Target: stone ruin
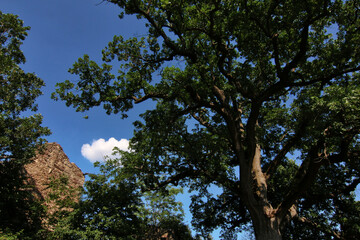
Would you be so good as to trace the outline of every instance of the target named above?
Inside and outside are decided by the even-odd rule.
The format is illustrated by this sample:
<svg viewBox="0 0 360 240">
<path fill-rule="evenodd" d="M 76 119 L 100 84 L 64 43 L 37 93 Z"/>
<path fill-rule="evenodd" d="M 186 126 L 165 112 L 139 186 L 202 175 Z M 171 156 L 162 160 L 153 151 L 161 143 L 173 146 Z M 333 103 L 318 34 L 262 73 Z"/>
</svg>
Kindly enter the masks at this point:
<svg viewBox="0 0 360 240">
<path fill-rule="evenodd" d="M 61 147 L 58 143 L 46 143 L 43 150 L 39 151 L 35 157 L 33 161 L 25 166 L 25 170 L 29 178 L 29 184 L 34 185 L 34 192 L 35 196 L 42 200 L 47 199 L 51 190 L 48 187 L 51 178 L 57 179 L 61 177 L 65 177 L 68 178 L 68 185 L 70 188 L 77 189 L 83 186 L 85 179 L 84 175 L 80 169 L 75 163 L 71 163 Z"/>
</svg>

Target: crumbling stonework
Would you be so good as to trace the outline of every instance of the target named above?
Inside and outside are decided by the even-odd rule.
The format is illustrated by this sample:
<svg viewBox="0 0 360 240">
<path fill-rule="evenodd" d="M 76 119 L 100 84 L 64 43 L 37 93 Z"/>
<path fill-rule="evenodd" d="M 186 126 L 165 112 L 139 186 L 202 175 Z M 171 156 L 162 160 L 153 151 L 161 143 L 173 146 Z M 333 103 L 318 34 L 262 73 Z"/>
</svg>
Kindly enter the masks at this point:
<svg viewBox="0 0 360 240">
<path fill-rule="evenodd" d="M 85 179 L 84 175 L 80 169 L 75 163 L 71 163 L 61 147 L 58 143 L 46 143 L 44 149 L 36 155 L 33 162 L 25 166 L 25 169 L 30 178 L 30 182 L 35 188 L 35 194 L 41 199 L 46 199 L 50 191 L 47 187 L 51 177 L 56 178 L 54 179 L 64 176 L 68 178 L 68 186 L 75 189 L 83 186 Z"/>
</svg>

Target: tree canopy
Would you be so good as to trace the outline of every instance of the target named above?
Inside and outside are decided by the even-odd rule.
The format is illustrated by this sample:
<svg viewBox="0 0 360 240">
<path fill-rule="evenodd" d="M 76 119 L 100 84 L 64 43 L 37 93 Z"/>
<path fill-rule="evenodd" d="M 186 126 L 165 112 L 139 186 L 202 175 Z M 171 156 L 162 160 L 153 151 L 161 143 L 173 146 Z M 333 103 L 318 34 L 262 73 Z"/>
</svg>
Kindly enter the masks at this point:
<svg viewBox="0 0 360 240">
<path fill-rule="evenodd" d="M 103 51 L 103 64 L 97 64 L 86 55 L 75 63 L 70 72 L 78 76 L 78 80 L 59 83 L 54 98 L 63 100 L 78 111 L 86 111 L 93 107 L 102 106 L 108 114 L 122 113 L 122 117 L 137 104 L 153 100 L 157 106 L 142 113 L 143 120 L 134 123 L 136 129 L 131 144 L 132 152 L 122 154 L 122 172 L 141 178 L 149 189 L 160 189 L 168 185 L 186 186 L 194 193 L 192 205 L 195 226 L 205 232 L 220 226 L 228 236 L 246 228 L 251 224 L 257 239 L 275 239 L 305 237 L 354 239 L 360 230 L 357 219 L 359 208 L 353 193 L 359 182 L 360 118 L 360 92 L 359 81 L 360 59 L 360 1 L 323 0 L 319 1 L 272 0 L 262 1 L 248 0 L 226 1 L 217 0 L 197 1 L 174 1 L 108 0 L 120 9 L 119 16 L 134 15 L 145 22 L 148 32 L 146 37 L 125 39 L 116 35 Z M 220 194 L 212 194 L 208 189 L 214 185 L 222 190 Z"/>
<path fill-rule="evenodd" d="M 0 11 L 0 182 L 0 232 L 13 234 L 23 239 L 33 236 L 41 227 L 41 215 L 43 211 L 41 204 L 36 201 L 30 191 L 31 187 L 26 183 L 27 178 L 24 174 L 23 166 L 30 162 L 36 151 L 43 141 L 41 137 L 50 133 L 48 129 L 41 126 L 42 118 L 41 114 L 35 114 L 25 117 L 25 113 L 33 112 L 37 111 L 37 105 L 34 100 L 42 93 L 40 89 L 45 83 L 33 73 L 26 73 L 18 66 L 25 63 L 25 57 L 20 48 L 30 28 L 23 26 L 23 21 L 13 14 L 5 14 Z"/>
<path fill-rule="evenodd" d="M 36 98 L 42 94 L 40 88 L 44 86 L 44 82 L 33 73 L 26 73 L 20 68 L 19 64 L 24 64 L 26 60 L 24 55 L 20 48 L 25 38 L 30 27 L 23 26 L 23 21 L 16 16 L 11 14 L 4 14 L 0 11 L 0 42 L 1 46 L 0 57 L 1 70 L 0 75 L 1 84 L 0 89 L 0 131 L 2 134 L 0 140 L 0 159 L 5 160 L 14 159 L 23 163 L 29 160 L 35 153 L 36 147 L 43 141 L 40 137 L 49 134 L 49 129 L 41 127 L 42 117 L 39 113 L 27 117 L 22 116 L 26 112 L 37 112 Z"/>
</svg>

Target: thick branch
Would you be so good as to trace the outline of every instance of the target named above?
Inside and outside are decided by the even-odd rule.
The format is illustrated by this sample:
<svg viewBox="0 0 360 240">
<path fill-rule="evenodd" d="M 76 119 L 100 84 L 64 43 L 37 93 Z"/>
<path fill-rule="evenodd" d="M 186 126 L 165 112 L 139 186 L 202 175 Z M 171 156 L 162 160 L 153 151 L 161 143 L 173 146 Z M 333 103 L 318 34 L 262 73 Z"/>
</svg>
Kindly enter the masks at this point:
<svg viewBox="0 0 360 240">
<path fill-rule="evenodd" d="M 333 79 L 342 76 L 346 74 L 351 73 L 358 71 L 360 71 L 360 64 L 359 66 L 352 68 L 347 68 L 341 71 L 335 72 L 327 76 L 316 78 L 307 82 L 305 82 L 293 83 L 292 86 L 306 86 L 319 82 L 321 82 L 323 86 L 324 85 Z"/>
<path fill-rule="evenodd" d="M 301 33 L 301 40 L 299 46 L 299 50 L 291 62 L 286 65 L 281 73 L 280 78 L 281 79 L 286 76 L 289 74 L 291 70 L 297 67 L 301 60 L 305 57 L 308 47 L 308 43 L 309 29 L 312 22 L 313 21 L 308 21 L 305 25 Z"/>
<path fill-rule="evenodd" d="M 252 160 L 254 156 L 257 142 L 256 137 L 256 130 L 258 123 L 258 119 L 260 112 L 261 104 L 263 103 L 259 102 L 253 102 L 252 105 L 250 115 L 247 122 L 246 127 L 246 140 L 248 148 L 247 153 L 248 151 L 248 154 L 247 159 Z"/>
<path fill-rule="evenodd" d="M 231 118 L 229 112 L 224 108 L 217 104 L 213 102 L 208 101 L 201 97 L 199 94 L 192 86 L 188 85 L 186 87 L 187 92 L 189 93 L 191 97 L 199 106 L 200 107 L 204 107 L 209 108 L 213 110 L 222 116 L 228 121 Z"/>
<path fill-rule="evenodd" d="M 274 49 L 273 55 L 275 62 L 276 69 L 278 77 L 279 75 L 280 77 L 282 73 L 280 72 L 282 71 L 281 66 L 279 52 L 278 38 L 278 34 L 274 34 L 271 39 L 272 40 L 272 44 Z"/>
<path fill-rule="evenodd" d="M 319 168 L 323 165 L 324 161 L 318 153 L 321 148 L 322 143 L 320 141 L 318 144 L 312 147 L 309 151 L 308 157 L 304 160 L 297 172 L 294 178 L 294 182 L 292 187 L 284 199 L 279 205 L 277 209 L 277 214 L 280 220 L 284 219 L 288 211 L 295 202 L 308 188 L 314 181 L 317 175 Z"/>
<path fill-rule="evenodd" d="M 272 176 L 281 162 L 281 161 L 291 149 L 293 147 L 300 141 L 302 135 L 304 135 L 306 127 L 308 123 L 308 120 L 303 120 L 305 121 L 302 121 L 297 130 L 294 136 L 289 139 L 284 145 L 283 147 L 270 164 L 268 168 L 265 173 L 267 180 L 269 180 Z"/>
<path fill-rule="evenodd" d="M 210 132 L 214 134 L 218 134 L 218 133 L 215 127 L 211 125 L 208 121 L 204 120 L 200 115 L 195 115 L 197 114 L 193 113 L 191 114 L 193 118 L 199 122 L 202 126 L 206 127 L 206 129 Z"/>
<path fill-rule="evenodd" d="M 175 175 L 169 177 L 165 180 L 157 183 L 157 186 L 154 188 L 161 188 L 166 186 L 170 184 L 177 186 L 180 181 L 186 178 L 191 177 L 195 177 L 200 175 L 202 171 L 200 170 L 188 169 L 187 171 L 183 171 Z M 152 189 L 150 190 L 154 190 L 156 189 Z"/>
<path fill-rule="evenodd" d="M 297 220 L 310 226 L 318 231 L 320 229 L 322 229 L 321 225 L 318 224 L 312 221 L 311 221 L 304 217 L 298 217 Z M 333 231 L 329 229 L 327 229 L 323 231 L 323 232 L 330 237 L 334 237 L 336 239 L 342 239 L 341 234 L 337 232 Z"/>
<path fill-rule="evenodd" d="M 220 89 L 220 88 L 215 85 L 213 87 L 213 91 L 215 95 L 220 102 L 223 106 L 227 106 L 228 107 L 227 101 L 226 100 L 226 96 L 223 90 Z"/>
<path fill-rule="evenodd" d="M 357 67 L 345 69 L 341 71 L 334 72 L 326 76 L 319 77 L 308 81 L 302 81 L 298 82 L 292 81 L 280 81 L 275 84 L 271 86 L 262 94 L 261 95 L 261 101 L 265 101 L 269 99 L 271 97 L 282 91 L 286 88 L 299 87 L 303 87 L 315 84 L 316 83 L 320 83 L 324 85 L 330 82 L 331 80 L 349 73 L 360 71 L 360 66 Z"/>
<path fill-rule="evenodd" d="M 151 94 L 147 94 L 141 97 L 132 96 L 122 97 L 119 96 L 112 99 L 112 102 L 127 100 L 134 100 L 134 103 L 137 104 L 145 101 L 149 99 L 156 98 L 161 99 L 165 99 L 169 97 L 168 95 L 159 93 L 149 93 Z"/>
</svg>

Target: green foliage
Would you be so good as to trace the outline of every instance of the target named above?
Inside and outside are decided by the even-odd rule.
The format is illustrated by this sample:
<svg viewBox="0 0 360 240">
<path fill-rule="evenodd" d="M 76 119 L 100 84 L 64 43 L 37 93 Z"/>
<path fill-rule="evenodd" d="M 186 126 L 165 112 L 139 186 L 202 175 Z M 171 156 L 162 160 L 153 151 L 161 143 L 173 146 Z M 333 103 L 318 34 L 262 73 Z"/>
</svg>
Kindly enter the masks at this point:
<svg viewBox="0 0 360 240">
<path fill-rule="evenodd" d="M 54 98 L 63 100 L 78 111 L 85 111 L 101 105 L 108 114 L 119 113 L 126 118 L 126 112 L 137 104 L 150 100 L 156 101 L 156 108 L 142 113 L 143 120 L 134 123 L 136 130 L 131 142 L 132 152 L 122 154 L 123 173 L 141 179 L 147 188 L 160 189 L 166 186 L 186 186 L 194 192 L 192 207 L 195 226 L 204 233 L 218 227 L 234 234 L 243 230 L 252 222 L 256 239 L 281 239 L 280 232 L 291 238 L 304 238 L 318 230 L 318 238 L 327 236 L 338 237 L 353 236 L 358 229 L 355 217 L 347 217 L 358 207 L 351 194 L 359 183 L 360 121 L 359 117 L 360 21 L 359 0 L 257 1 L 140 1 L 108 0 L 121 8 L 122 14 L 133 14 L 145 21 L 148 32 L 147 37 L 126 39 L 117 35 L 103 51 L 103 62 L 100 66 L 86 55 L 76 62 L 70 72 L 79 76 L 78 81 L 59 83 Z M 307 226 L 306 231 L 299 231 L 294 222 L 300 222 Z M 210 194 L 211 186 L 219 187 L 219 194 Z M 112 65 L 119 66 L 116 75 Z M 325 213 L 332 219 L 324 221 Z"/>
<path fill-rule="evenodd" d="M 45 219 L 45 228 L 48 230 L 53 230 L 58 224 L 60 222 L 67 218 L 74 210 L 78 205 L 78 200 L 80 199 L 82 192 L 82 187 L 78 189 L 71 188 L 68 184 L 68 177 L 64 176 L 57 177 L 59 178 L 50 177 L 47 189 L 50 189 L 50 192 L 47 198 L 44 202 L 47 206 L 47 214 L 44 219 Z M 58 237 L 51 231 L 47 231 L 46 235 L 49 239 Z"/>
<path fill-rule="evenodd" d="M 25 57 L 20 49 L 22 42 L 27 35 L 27 31 L 31 28 L 23 26 L 23 22 L 16 15 L 0 13 L 0 128 L 0 178 L 1 182 L 0 191 L 0 232 L 4 232 L 8 236 L 18 237 L 22 239 L 33 239 L 41 229 L 41 217 L 44 213 L 43 208 L 39 201 L 34 198 L 32 194 L 32 187 L 27 183 L 27 178 L 24 174 L 24 165 L 30 162 L 36 151 L 43 141 L 41 137 L 50 133 L 48 129 L 41 126 L 42 118 L 41 114 L 35 114 L 28 117 L 22 116 L 26 113 L 38 110 L 34 100 L 41 94 L 40 88 L 44 85 L 43 81 L 31 73 L 25 73 L 18 65 L 25 63 Z"/>
<path fill-rule="evenodd" d="M 180 193 L 182 193 L 181 189 L 170 188 L 172 189 L 164 189 L 161 191 L 149 191 L 144 193 L 143 200 L 145 204 L 141 209 L 141 216 L 146 224 L 145 231 L 145 239 L 159 239 L 165 234 L 172 239 L 187 239 L 191 240 L 193 238 L 189 229 L 183 222 L 184 213 L 182 207 L 182 203 L 176 201 L 175 196 Z"/>
<path fill-rule="evenodd" d="M 42 229 L 41 219 L 44 215 L 44 209 L 40 201 L 33 196 L 32 192 L 33 188 L 28 184 L 26 182 L 23 171 L 23 166 L 12 161 L 5 161 L 0 164 L 0 179 L 1 183 L 0 190 L 1 195 L 0 206 L 0 232 L 2 232 L 17 235 L 22 239 L 31 239 Z"/>
<path fill-rule="evenodd" d="M 74 210 L 70 212 L 66 211 L 61 213 L 69 215 L 67 218 L 58 224 L 53 235 L 54 239 L 80 239 L 135 239 L 136 234 L 141 234 L 141 223 L 137 216 L 138 208 L 140 201 L 140 196 L 135 189 L 136 185 L 130 180 L 118 181 L 118 179 L 109 179 L 108 173 L 102 168 L 102 173 L 97 175 L 93 174 L 89 175 L 90 180 L 85 182 L 85 196 L 79 203 L 74 206 Z M 57 191 L 55 191 L 55 198 Z"/>
<path fill-rule="evenodd" d="M 34 74 L 30 73 L 25 73 L 18 65 L 25 63 L 25 57 L 20 49 L 20 47 L 27 34 L 29 27 L 24 27 L 22 21 L 12 14 L 4 14 L 0 12 L 0 41 L 1 45 L 0 58 L 1 69 L 0 76 L 0 131 L 2 134 L 0 138 L 0 156 L 1 160 L 5 160 L 14 159 L 23 163 L 29 160 L 34 154 L 35 149 L 42 141 L 41 136 L 49 134 L 49 130 L 41 126 L 42 118 L 40 114 L 35 114 L 28 117 L 22 117 L 21 114 L 30 111 L 37 111 L 37 105 L 34 100 L 43 93 L 39 90 L 45 83 Z"/>
<path fill-rule="evenodd" d="M 49 239 L 122 239 L 126 240 L 137 239 L 159 239 L 164 234 L 168 234 L 175 239 L 193 239 L 189 230 L 186 225 L 182 223 L 183 215 L 181 207 L 179 203 L 175 201 L 175 195 L 179 191 L 175 189 L 167 190 L 161 193 L 141 193 L 140 188 L 141 184 L 134 177 L 127 178 L 123 175 L 116 160 L 108 160 L 105 164 L 97 165 L 100 169 L 100 174 L 89 174 L 89 180 L 85 182 L 84 194 L 82 198 L 78 203 L 73 201 L 66 196 L 73 196 L 72 190 L 68 189 L 66 181 L 59 179 L 52 181 L 49 186 L 52 190 L 50 197 L 54 199 L 59 210 L 54 214 L 49 223 L 54 226 L 54 232 L 49 233 Z"/>
</svg>

